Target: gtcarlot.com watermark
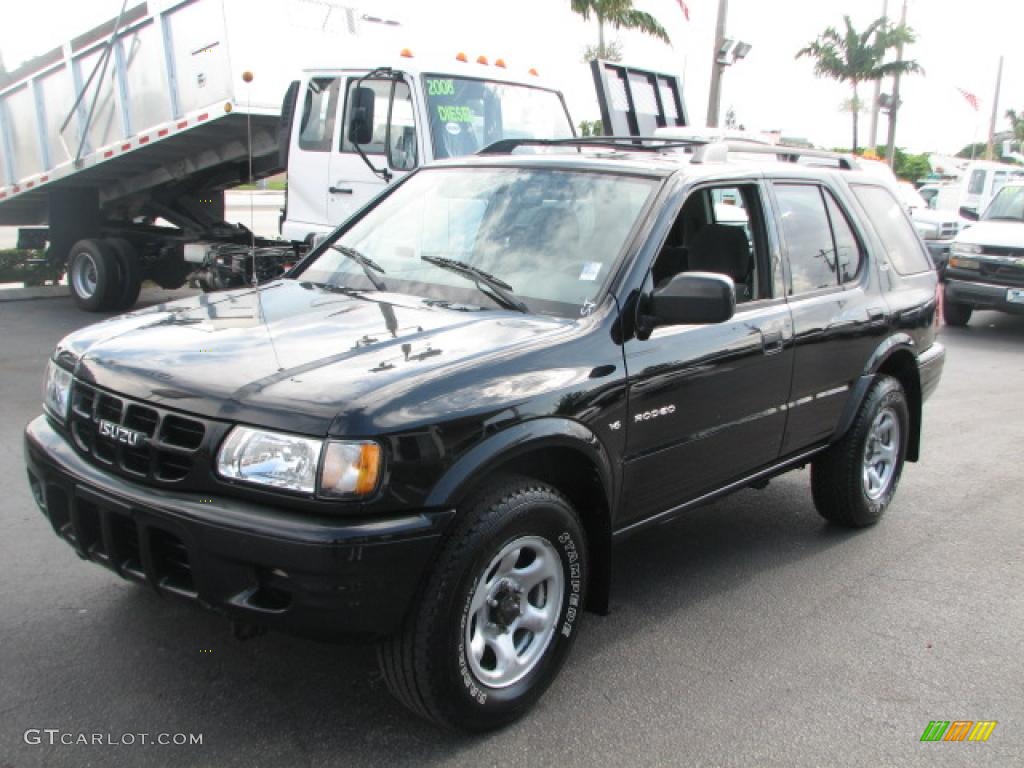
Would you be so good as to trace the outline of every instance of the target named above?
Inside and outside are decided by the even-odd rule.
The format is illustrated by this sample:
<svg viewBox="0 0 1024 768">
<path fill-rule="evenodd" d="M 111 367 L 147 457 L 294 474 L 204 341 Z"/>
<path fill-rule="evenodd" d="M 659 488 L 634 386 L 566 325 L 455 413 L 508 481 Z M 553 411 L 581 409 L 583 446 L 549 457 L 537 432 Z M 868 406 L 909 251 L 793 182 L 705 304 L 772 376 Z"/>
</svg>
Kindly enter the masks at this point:
<svg viewBox="0 0 1024 768">
<path fill-rule="evenodd" d="M 70 746 L 130 746 L 143 745 L 178 746 L 203 745 L 203 733 L 157 733 L 143 732 L 105 733 L 64 731 L 60 729 L 33 729 L 25 730 L 23 736 L 24 742 L 29 745 Z"/>
</svg>

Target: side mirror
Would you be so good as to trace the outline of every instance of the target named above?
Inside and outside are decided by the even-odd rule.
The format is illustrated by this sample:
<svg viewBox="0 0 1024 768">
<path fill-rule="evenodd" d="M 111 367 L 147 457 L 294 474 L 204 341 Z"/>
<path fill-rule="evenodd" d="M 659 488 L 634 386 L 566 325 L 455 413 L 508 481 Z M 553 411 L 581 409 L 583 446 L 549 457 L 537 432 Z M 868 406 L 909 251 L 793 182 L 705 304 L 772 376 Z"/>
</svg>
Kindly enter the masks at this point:
<svg viewBox="0 0 1024 768">
<path fill-rule="evenodd" d="M 352 116 L 349 122 L 348 131 L 348 141 L 353 144 L 369 144 L 372 140 L 374 117 L 374 112 L 376 97 L 374 92 L 371 88 L 359 87 L 354 94 L 352 104 Z"/>
<path fill-rule="evenodd" d="M 980 217 L 978 212 L 972 209 L 962 206 L 959 209 L 959 215 L 964 218 L 971 221 L 978 221 Z"/>
<path fill-rule="evenodd" d="M 712 324 L 727 321 L 734 315 L 736 302 L 734 284 L 731 278 L 720 273 L 702 272 L 684 272 L 674 275 L 668 282 L 654 289 L 650 299 L 651 321 L 658 326 L 690 324 Z"/>
</svg>

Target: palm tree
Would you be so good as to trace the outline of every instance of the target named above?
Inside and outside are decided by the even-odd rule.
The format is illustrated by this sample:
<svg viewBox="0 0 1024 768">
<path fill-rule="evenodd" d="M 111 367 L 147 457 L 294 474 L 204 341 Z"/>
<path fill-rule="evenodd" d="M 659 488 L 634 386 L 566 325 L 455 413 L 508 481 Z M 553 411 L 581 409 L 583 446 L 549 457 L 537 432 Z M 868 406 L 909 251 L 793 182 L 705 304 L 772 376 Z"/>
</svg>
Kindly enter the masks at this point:
<svg viewBox="0 0 1024 768">
<path fill-rule="evenodd" d="M 1018 114 L 1014 109 L 1008 109 L 1005 116 L 1010 122 L 1012 131 L 1014 136 L 1014 140 L 1020 143 L 1022 147 L 1022 152 L 1024 152 L 1024 113 Z"/>
<path fill-rule="evenodd" d="M 594 14 L 598 24 L 598 44 L 595 50 L 588 47 L 588 57 L 603 59 L 607 58 L 618 59 L 617 46 L 605 42 L 605 25 L 609 24 L 616 29 L 628 29 L 637 30 L 670 44 L 670 39 L 666 30 L 652 15 L 634 8 L 631 0 L 571 0 L 571 9 L 588 21 Z"/>
<path fill-rule="evenodd" d="M 820 77 L 827 77 L 851 85 L 853 103 L 859 103 L 858 87 L 861 82 L 872 82 L 891 75 L 900 74 L 922 73 L 923 69 L 916 61 L 897 59 L 885 62 L 888 51 L 913 42 L 916 38 L 911 28 L 904 25 L 892 26 L 884 16 L 875 20 L 862 32 L 858 32 L 853 26 L 849 16 L 844 16 L 845 30 L 842 34 L 833 27 L 829 27 L 812 42 L 798 52 L 795 57 L 811 56 L 815 61 L 815 74 Z M 858 152 L 858 112 L 852 110 L 853 152 Z"/>
</svg>

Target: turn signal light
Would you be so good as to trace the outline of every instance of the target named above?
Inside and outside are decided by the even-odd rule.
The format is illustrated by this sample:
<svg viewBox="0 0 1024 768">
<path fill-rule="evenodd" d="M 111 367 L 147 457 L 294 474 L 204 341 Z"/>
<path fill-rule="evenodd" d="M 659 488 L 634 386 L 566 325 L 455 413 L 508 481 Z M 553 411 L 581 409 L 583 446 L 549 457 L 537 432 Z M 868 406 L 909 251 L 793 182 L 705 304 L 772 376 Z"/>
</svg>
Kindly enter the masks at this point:
<svg viewBox="0 0 1024 768">
<path fill-rule="evenodd" d="M 486 56 L 482 55 L 481 55 L 476 59 L 476 63 L 484 65 L 488 65 L 488 60 Z"/>
<path fill-rule="evenodd" d="M 412 51 L 408 48 L 403 48 L 400 53 L 400 57 L 410 58 L 414 58 Z"/>
<path fill-rule="evenodd" d="M 465 63 L 468 62 L 468 58 L 464 52 L 458 52 L 455 57 L 457 61 Z"/>
<path fill-rule="evenodd" d="M 382 459 L 380 446 L 372 442 L 328 442 L 321 475 L 321 490 L 324 495 L 333 496 L 365 496 L 370 494 L 376 489 L 382 468 Z"/>
<path fill-rule="evenodd" d="M 494 65 L 501 68 L 506 68 L 506 64 L 503 58 L 498 58 L 497 60 L 496 58 Z"/>
<path fill-rule="evenodd" d="M 539 74 L 536 68 L 530 68 L 528 71 L 530 75 L 535 76 L 539 76 Z"/>
</svg>

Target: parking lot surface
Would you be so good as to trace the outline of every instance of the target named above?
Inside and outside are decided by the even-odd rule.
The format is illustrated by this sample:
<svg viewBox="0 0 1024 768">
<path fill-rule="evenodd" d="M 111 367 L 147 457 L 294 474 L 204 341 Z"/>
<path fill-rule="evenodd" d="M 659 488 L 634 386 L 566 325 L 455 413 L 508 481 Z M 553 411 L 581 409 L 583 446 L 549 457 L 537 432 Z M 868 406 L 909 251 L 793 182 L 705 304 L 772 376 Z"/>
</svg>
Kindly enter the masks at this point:
<svg viewBox="0 0 1024 768">
<path fill-rule="evenodd" d="M 894 505 L 875 528 L 853 533 L 827 525 L 813 510 L 806 469 L 775 479 L 764 491 L 746 490 L 619 545 L 610 617 L 588 616 L 566 668 L 537 707 L 524 720 L 496 734 L 469 738 L 440 733 L 407 714 L 386 692 L 371 648 L 331 646 L 272 634 L 242 643 L 233 639 L 225 620 L 120 580 L 100 567 L 82 562 L 54 534 L 30 497 L 22 462 L 21 428 L 40 411 L 41 381 L 47 357 L 63 334 L 97 319 L 76 310 L 68 298 L 0 303 L 0 477 L 4 478 L 0 556 L 0 766 L 395 766 L 399 765 L 708 766 L 1024 765 L 1024 481 L 1024 319 L 980 312 L 967 329 L 942 329 L 948 354 L 944 378 L 925 410 L 922 461 L 906 467 Z M 997 720 L 987 743 L 921 743 L 920 736 L 932 720 Z M 103 735 L 103 744 L 26 743 L 26 730 Z M 202 734 L 202 745 L 125 744 L 125 734 Z M 163 300 L 169 292 L 146 291 L 143 304 Z"/>
</svg>

